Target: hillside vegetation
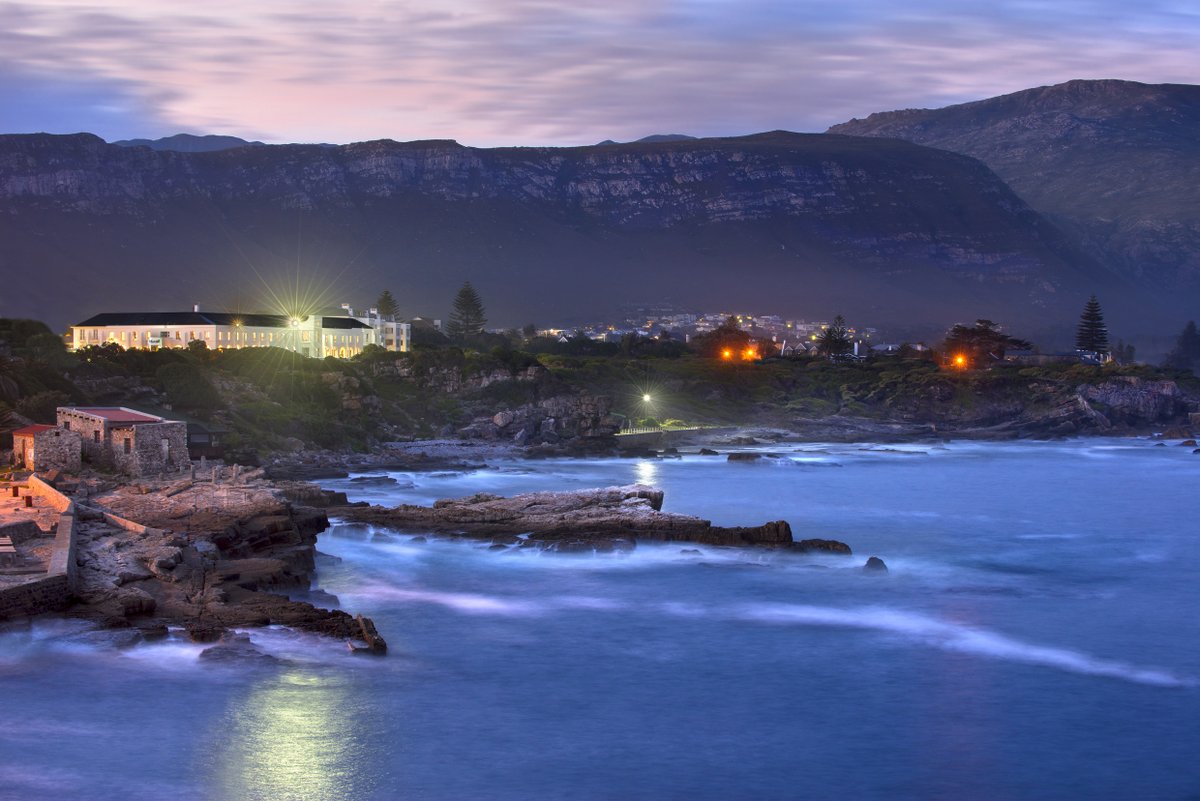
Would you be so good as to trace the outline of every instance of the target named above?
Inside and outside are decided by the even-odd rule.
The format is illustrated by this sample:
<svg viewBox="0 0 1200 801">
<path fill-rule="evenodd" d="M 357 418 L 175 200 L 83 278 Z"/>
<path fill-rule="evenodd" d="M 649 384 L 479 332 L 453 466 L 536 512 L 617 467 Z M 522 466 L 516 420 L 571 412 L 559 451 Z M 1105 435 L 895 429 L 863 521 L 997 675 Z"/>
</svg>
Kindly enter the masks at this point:
<svg viewBox="0 0 1200 801">
<path fill-rule="evenodd" d="M 353 360 L 309 359 L 280 349 L 127 351 L 111 345 L 69 354 L 40 322 L 0 320 L 7 355 L 0 358 L 0 428 L 10 429 L 27 422 L 54 422 L 55 407 L 68 403 L 122 405 L 223 426 L 232 458 L 250 462 L 267 453 L 312 448 L 364 452 L 385 441 L 438 437 L 514 438 L 522 444 L 562 444 L 581 436 L 602 439 L 622 425 L 711 426 L 771 426 L 803 433 L 811 426 L 832 421 L 872 420 L 923 426 L 943 433 L 1000 426 L 1013 436 L 1123 430 L 1185 422 L 1187 412 L 1200 410 L 1200 382 L 1189 372 L 1135 365 L 1018 367 L 1000 366 L 987 370 L 946 370 L 927 353 L 842 363 L 816 358 L 727 363 L 689 352 L 678 343 L 647 342 L 623 351 L 586 355 L 570 352 L 575 346 L 528 342 L 539 354 L 500 345 L 486 352 L 447 346 L 394 354 L 374 347 Z"/>
</svg>

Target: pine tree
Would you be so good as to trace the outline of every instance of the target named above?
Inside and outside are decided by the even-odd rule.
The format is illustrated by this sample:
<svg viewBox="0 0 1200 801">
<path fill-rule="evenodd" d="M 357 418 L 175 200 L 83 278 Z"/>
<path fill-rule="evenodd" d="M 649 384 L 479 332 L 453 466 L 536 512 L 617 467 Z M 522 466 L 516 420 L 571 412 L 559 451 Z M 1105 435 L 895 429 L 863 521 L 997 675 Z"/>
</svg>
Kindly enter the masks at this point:
<svg viewBox="0 0 1200 801">
<path fill-rule="evenodd" d="M 824 329 L 818 338 L 817 343 L 820 352 L 827 357 L 836 357 L 843 356 L 851 352 L 853 346 L 844 317 L 839 313 L 830 325 Z"/>
<path fill-rule="evenodd" d="M 1076 334 L 1076 349 L 1082 351 L 1101 353 L 1109 352 L 1108 330 L 1105 324 L 1101 307 L 1094 293 L 1087 302 L 1081 315 Z"/>
<path fill-rule="evenodd" d="M 486 320 L 483 304 L 478 294 L 469 281 L 464 283 L 456 295 L 447 328 L 447 334 L 452 341 L 462 343 L 482 333 Z"/>
<path fill-rule="evenodd" d="M 380 316 L 386 318 L 393 318 L 399 311 L 397 303 L 389 289 L 384 289 L 376 303 L 377 310 Z"/>
</svg>

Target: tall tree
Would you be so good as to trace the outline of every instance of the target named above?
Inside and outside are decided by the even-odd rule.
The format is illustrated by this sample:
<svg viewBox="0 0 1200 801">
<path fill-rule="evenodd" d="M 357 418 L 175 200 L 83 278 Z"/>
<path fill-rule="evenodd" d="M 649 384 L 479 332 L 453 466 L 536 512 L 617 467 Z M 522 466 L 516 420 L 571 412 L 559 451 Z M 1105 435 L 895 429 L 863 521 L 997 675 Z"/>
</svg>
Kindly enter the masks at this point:
<svg viewBox="0 0 1200 801">
<path fill-rule="evenodd" d="M 846 355 L 854 349 L 844 317 L 838 313 L 830 325 L 822 331 L 817 340 L 817 346 L 822 355 L 833 358 Z"/>
<path fill-rule="evenodd" d="M 389 289 L 384 289 L 376 302 L 376 307 L 379 314 L 385 318 L 391 318 L 398 314 L 398 304 Z"/>
<path fill-rule="evenodd" d="M 1195 321 L 1189 321 L 1179 336 L 1175 346 L 1168 354 L 1164 362 L 1164 366 L 1179 369 L 1190 369 L 1195 370 L 1200 359 L 1200 336 Z"/>
<path fill-rule="evenodd" d="M 453 304 L 453 309 L 448 321 L 447 334 L 452 341 L 462 343 L 477 335 L 482 333 L 486 320 L 483 304 L 478 294 L 469 281 L 464 283 L 456 295 Z"/>
<path fill-rule="evenodd" d="M 1107 353 L 1109 349 L 1108 329 L 1105 323 L 1101 307 L 1094 293 L 1087 302 L 1082 313 L 1077 327 L 1076 340 L 1076 350 L 1100 353 Z"/>
</svg>

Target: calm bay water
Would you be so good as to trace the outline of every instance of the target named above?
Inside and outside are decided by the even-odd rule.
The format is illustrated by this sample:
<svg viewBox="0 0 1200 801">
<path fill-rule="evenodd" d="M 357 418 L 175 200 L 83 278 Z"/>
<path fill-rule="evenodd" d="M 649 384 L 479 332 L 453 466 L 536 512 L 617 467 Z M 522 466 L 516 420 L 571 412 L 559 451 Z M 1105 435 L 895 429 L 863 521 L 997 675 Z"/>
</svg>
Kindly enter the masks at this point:
<svg viewBox="0 0 1200 801">
<path fill-rule="evenodd" d="M 386 660 L 354 658 L 339 643 L 276 629 L 250 632 L 261 649 L 287 660 L 278 666 L 215 667 L 196 661 L 200 647 L 174 641 L 117 651 L 99 646 L 75 623 L 48 621 L 0 636 L 0 799 L 869 799 L 1195 799 L 1200 798 L 1200 536 L 1195 521 L 1200 455 L 1142 440 L 1093 440 L 1063 443 L 788 447 L 771 463 L 731 464 L 719 459 L 512 462 L 465 474 L 397 474 L 395 487 L 334 480 L 327 484 L 373 502 L 423 502 L 481 491 L 500 493 L 646 482 L 666 490 L 665 508 L 739 525 L 787 518 L 797 536 L 844 539 L 856 550 L 851 559 L 700 547 L 701 556 L 681 555 L 682 545 L 644 545 L 629 556 L 574 557 L 488 551 L 472 543 L 430 540 L 340 525 L 321 536 L 320 549 L 342 560 L 322 567 L 319 586 L 375 620 L 393 648 Z M 880 555 L 891 569 L 885 578 L 862 574 L 866 556 Z"/>
</svg>

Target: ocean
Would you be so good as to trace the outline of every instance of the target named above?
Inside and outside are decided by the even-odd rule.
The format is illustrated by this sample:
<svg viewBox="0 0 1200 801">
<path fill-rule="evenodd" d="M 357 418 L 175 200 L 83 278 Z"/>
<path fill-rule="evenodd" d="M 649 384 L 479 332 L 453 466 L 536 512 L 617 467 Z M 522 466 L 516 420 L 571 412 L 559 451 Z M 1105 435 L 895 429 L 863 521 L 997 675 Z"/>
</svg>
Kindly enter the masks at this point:
<svg viewBox="0 0 1200 801">
<path fill-rule="evenodd" d="M 211 665 L 182 637 L 115 650 L 79 622 L 48 619 L 0 632 L 0 799 L 429 799 L 1180 799 L 1200 799 L 1200 531 L 1195 524 L 1200 455 L 1145 439 L 1091 439 L 1055 442 L 773 446 L 759 463 L 730 463 L 721 458 L 500 461 L 476 472 L 392 473 L 395 484 L 332 479 L 324 485 L 376 503 L 428 503 L 440 497 L 647 483 L 665 490 L 665 509 L 739 526 L 786 518 L 797 536 L 841 539 L 855 550 L 851 557 L 643 542 L 633 553 L 588 556 L 488 550 L 486 542 L 428 538 L 338 522 L 320 537 L 319 588 L 374 620 L 391 647 L 386 659 L 351 656 L 343 643 L 273 627 L 248 633 L 276 664 Z M 887 575 L 866 574 L 861 566 L 872 554 L 886 561 Z"/>
</svg>

